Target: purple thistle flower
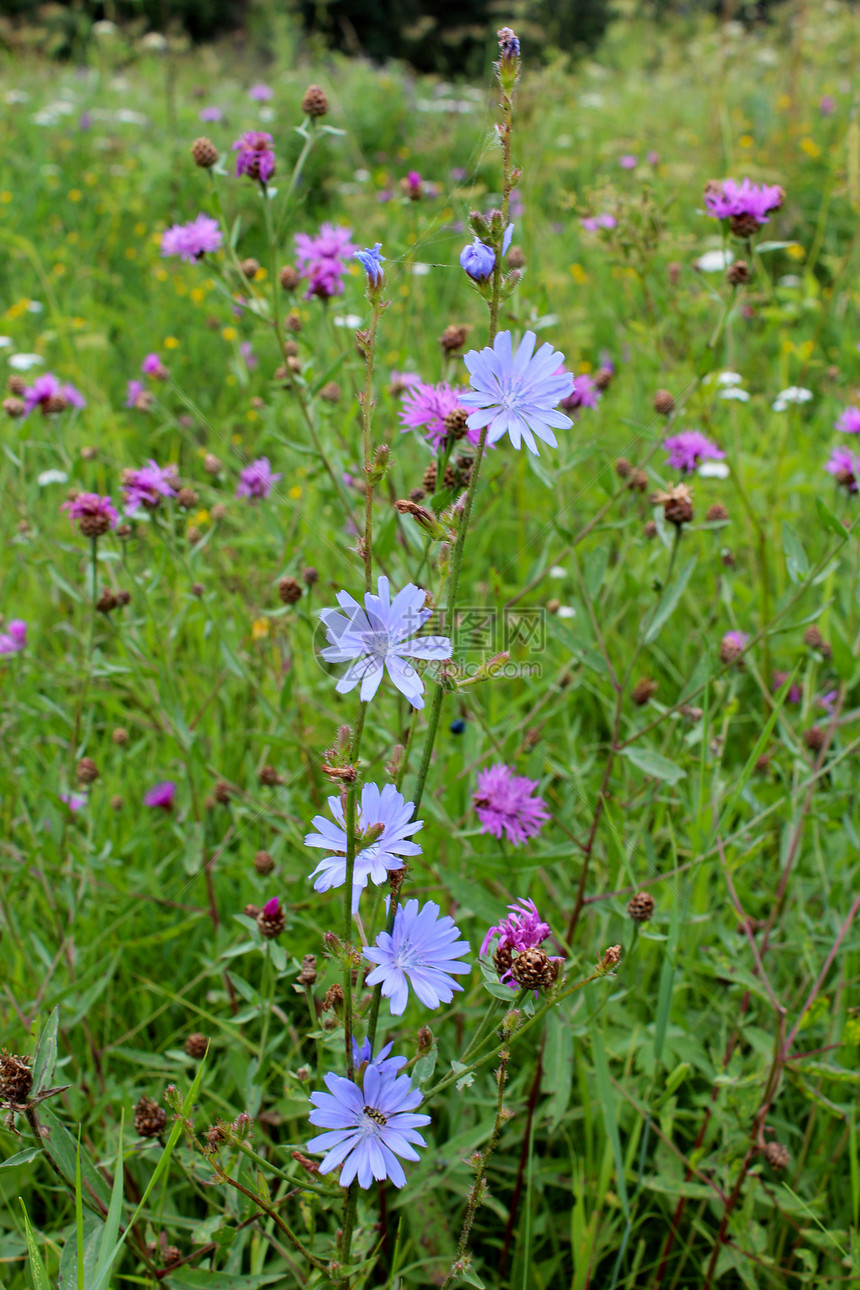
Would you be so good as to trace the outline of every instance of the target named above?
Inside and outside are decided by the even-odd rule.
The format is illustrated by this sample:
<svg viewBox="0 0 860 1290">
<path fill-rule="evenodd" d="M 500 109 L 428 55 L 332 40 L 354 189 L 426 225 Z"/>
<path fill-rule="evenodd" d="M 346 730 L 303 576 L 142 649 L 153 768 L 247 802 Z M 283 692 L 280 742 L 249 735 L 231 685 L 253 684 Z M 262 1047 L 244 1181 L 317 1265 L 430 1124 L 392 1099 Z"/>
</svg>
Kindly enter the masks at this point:
<svg viewBox="0 0 860 1290">
<path fill-rule="evenodd" d="M 755 185 L 746 177 L 740 184 L 731 179 L 709 185 L 705 193 L 705 204 L 710 215 L 719 219 L 745 219 L 760 224 L 768 222 L 769 213 L 780 208 L 786 196 L 781 187 L 774 185 Z"/>
<path fill-rule="evenodd" d="M 126 400 L 124 406 L 127 408 L 145 408 L 150 396 L 148 395 L 142 382 L 132 379 L 127 382 L 127 391 Z"/>
<path fill-rule="evenodd" d="M 379 576 L 377 595 L 366 591 L 363 607 L 345 591 L 338 592 L 337 601 L 344 613 L 324 608 L 320 613 L 330 645 L 320 651 L 326 662 L 350 664 L 335 688 L 339 694 L 349 693 L 360 683 L 360 699 L 365 702 L 374 698 L 386 670 L 395 686 L 415 708 L 424 708 L 424 683 L 409 658 L 443 660 L 451 658 L 452 646 L 448 637 L 430 636 L 415 640 L 409 640 L 431 618 L 431 610 L 425 608 L 426 592 L 410 582 L 391 601 L 388 577 Z"/>
<path fill-rule="evenodd" d="M 173 810 L 176 791 L 176 784 L 172 781 L 165 781 L 157 784 L 146 792 L 143 799 L 146 807 L 159 808 L 169 812 Z"/>
<path fill-rule="evenodd" d="M 159 356 L 155 353 L 149 353 L 142 362 L 141 369 L 142 373 L 155 379 L 162 380 L 166 379 L 168 375 L 168 370 L 161 361 Z"/>
<path fill-rule="evenodd" d="M 220 122 L 223 118 L 223 111 L 218 107 L 213 105 L 202 108 L 198 114 L 200 121 L 212 123 Z"/>
<path fill-rule="evenodd" d="M 424 191 L 424 185 L 420 173 L 415 170 L 410 170 L 402 183 L 403 188 L 407 196 L 412 200 L 416 200 L 420 199 Z"/>
<path fill-rule="evenodd" d="M 619 163 L 620 167 L 626 170 L 631 170 L 635 169 L 638 163 L 638 156 L 631 154 L 624 154 L 619 159 Z"/>
<path fill-rule="evenodd" d="M 515 846 L 538 834 L 551 817 L 542 798 L 534 796 L 538 781 L 515 775 L 512 767 L 499 763 L 480 772 L 473 801 L 483 831 L 500 839 L 504 836 Z"/>
<path fill-rule="evenodd" d="M 463 393 L 460 400 L 465 406 L 475 408 L 467 420 L 468 429 L 488 428 L 487 441 L 494 444 L 507 433 L 514 448 L 519 449 L 523 441 L 534 455 L 539 455 L 534 435 L 553 447 L 558 446 L 553 428 L 564 429 L 572 426 L 570 418 L 556 410 L 558 403 L 573 391 L 573 378 L 570 373 L 557 374 L 565 357 L 546 342 L 534 355 L 536 336 L 532 331 L 526 331 L 515 355 L 512 350 L 511 333 L 505 330 L 496 336 L 493 347 L 467 353 L 463 358 L 470 375 L 472 389 Z"/>
<path fill-rule="evenodd" d="M 384 276 L 381 266 L 387 258 L 380 254 L 382 244 L 378 242 L 371 248 L 357 250 L 353 253 L 355 259 L 359 260 L 365 270 L 370 286 L 378 287 Z"/>
<path fill-rule="evenodd" d="M 418 899 L 413 899 L 397 909 L 392 934 L 382 930 L 377 937 L 375 947 L 366 947 L 363 952 L 366 959 L 377 965 L 366 977 L 367 985 L 381 984 L 382 997 L 389 999 L 391 1014 L 398 1017 L 405 1011 L 410 985 L 421 1003 L 432 1010 L 451 1002 L 454 992 L 464 989 L 450 974 L 470 973 L 470 965 L 458 961 L 470 951 L 469 942 L 457 939 L 462 935 L 450 916 L 440 916 L 440 908 L 435 902 L 429 901 L 419 910 Z"/>
<path fill-rule="evenodd" d="M 790 685 L 786 698 L 788 703 L 796 704 L 801 702 L 803 695 L 802 687 L 795 682 Z M 792 674 L 786 671 L 775 671 L 772 680 L 772 689 L 774 693 L 780 690 Z"/>
<path fill-rule="evenodd" d="M 81 493 L 71 501 L 67 501 L 61 506 L 61 510 L 68 510 L 71 524 L 77 521 L 79 529 L 83 536 L 97 537 L 116 527 L 120 518 L 110 496 L 101 497 L 96 493 Z"/>
<path fill-rule="evenodd" d="M 561 400 L 560 407 L 567 412 L 572 412 L 580 408 L 596 408 L 601 396 L 601 392 L 590 375 L 582 373 L 575 376 L 573 389 L 570 395 Z M 565 370 L 560 367 L 559 372 Z"/>
<path fill-rule="evenodd" d="M 26 647 L 27 639 L 27 622 L 19 619 L 12 619 L 8 624 L 7 632 L 0 633 L 0 656 L 15 654 L 20 652 Z"/>
<path fill-rule="evenodd" d="M 422 384 L 420 375 L 414 372 L 404 372 L 392 371 L 390 377 L 389 391 L 392 395 L 404 397 L 409 390 Z"/>
<path fill-rule="evenodd" d="M 176 491 L 173 486 L 177 477 L 177 468 L 172 463 L 162 468 L 153 459 L 149 459 L 147 465 L 141 468 L 123 470 L 122 477 L 126 513 L 132 513 L 142 505 L 147 509 L 153 509 L 159 505 L 162 497 L 176 497 Z"/>
<path fill-rule="evenodd" d="M 258 180 L 263 184 L 267 183 L 275 171 L 276 162 L 271 134 L 263 131 L 246 131 L 232 146 L 237 153 L 236 166 L 236 177 L 246 175 L 253 180 Z"/>
<path fill-rule="evenodd" d="M 853 406 L 848 406 L 843 411 L 835 423 L 835 428 L 840 432 L 852 434 L 860 434 L 860 408 Z"/>
<path fill-rule="evenodd" d="M 85 794 L 67 793 L 59 793 L 59 798 L 68 808 L 73 815 L 85 807 L 87 803 L 87 798 Z"/>
<path fill-rule="evenodd" d="M 822 116 L 827 116 L 832 115 L 836 108 L 836 101 L 834 97 L 830 95 L 823 95 L 819 102 L 819 110 Z"/>
<path fill-rule="evenodd" d="M 471 244 L 464 247 L 460 254 L 459 260 L 462 268 L 472 280 L 479 283 L 488 281 L 493 273 L 496 261 L 496 252 L 484 243 L 476 236 Z"/>
<path fill-rule="evenodd" d="M 25 411 L 24 415 L 28 416 L 35 408 L 40 407 L 45 416 L 53 411 L 61 411 L 64 404 L 81 408 L 86 406 L 86 400 L 72 384 L 63 384 L 50 372 L 36 378 L 32 386 L 26 387 L 24 393 Z"/>
<path fill-rule="evenodd" d="M 551 934 L 550 926 L 541 919 L 532 899 L 522 899 L 508 906 L 510 914 L 498 924 L 489 928 L 482 943 L 480 951 L 481 956 L 487 955 L 492 938 L 497 935 L 500 939 L 497 948 L 509 948 L 519 953 L 538 946 Z"/>
<path fill-rule="evenodd" d="M 248 97 L 253 100 L 259 102 L 265 102 L 271 100 L 273 96 L 273 90 L 268 86 L 263 83 L 257 83 L 248 90 Z"/>
<path fill-rule="evenodd" d="M 246 497 L 254 499 L 269 498 L 273 484 L 282 479 L 282 473 L 272 473 L 269 458 L 264 456 L 254 461 L 240 472 L 240 481 L 236 490 L 236 497 Z"/>
<path fill-rule="evenodd" d="M 259 361 L 253 350 L 251 342 L 247 341 L 242 341 L 239 348 L 247 369 L 250 371 L 254 370 L 259 366 Z"/>
<path fill-rule="evenodd" d="M 668 463 L 669 468 L 691 474 L 706 460 L 717 460 L 725 458 L 725 453 L 721 450 L 701 432 L 696 430 L 687 430 L 664 440 L 664 448 L 669 452 Z"/>
<path fill-rule="evenodd" d="M 297 263 L 301 276 L 309 282 L 304 298 L 309 299 L 315 296 L 324 299 L 343 294 L 343 278 L 347 269 L 347 262 L 359 249 L 351 241 L 352 229 L 324 222 L 315 236 L 301 233 L 295 235 Z"/>
<path fill-rule="evenodd" d="M 858 477 L 860 477 L 860 459 L 847 448 L 837 446 L 832 450 L 831 455 L 824 468 L 829 473 L 834 476 L 839 484 L 846 488 L 849 493 L 856 493 L 858 489 Z"/>
<path fill-rule="evenodd" d="M 609 230 L 616 227 L 617 221 L 613 215 L 607 212 L 592 216 L 585 217 L 580 220 L 581 226 L 587 231 L 593 232 L 603 228 Z"/>
<path fill-rule="evenodd" d="M 828 712 L 832 712 L 834 709 L 838 700 L 839 694 L 838 689 L 833 689 L 818 696 L 816 700 L 816 705 Z"/>
<path fill-rule="evenodd" d="M 319 1171 L 324 1175 L 341 1165 L 340 1185 L 346 1187 L 357 1177 L 360 1188 L 370 1188 L 373 1179 L 389 1179 L 398 1189 L 406 1183 L 406 1177 L 398 1157 L 412 1161 L 419 1159 L 415 1146 L 427 1146 L 417 1129 L 430 1123 L 430 1115 L 413 1113 L 422 1101 L 421 1089 L 412 1089 L 409 1075 L 398 1075 L 392 1067 L 372 1063 L 365 1069 L 362 1088 L 350 1080 L 330 1072 L 323 1078 L 329 1093 L 315 1092 L 309 1096 L 314 1107 L 309 1116 L 310 1124 L 328 1130 L 307 1142 L 308 1151 L 326 1154 Z"/>
<path fill-rule="evenodd" d="M 425 437 L 436 452 L 449 435 L 445 422 L 448 415 L 462 405 L 465 390 L 452 388 L 446 381 L 433 385 L 416 379 L 404 393 L 400 416 L 402 433 L 412 429 L 425 431 Z M 467 439 L 477 445 L 480 431 L 467 430 Z"/>
<path fill-rule="evenodd" d="M 280 911 L 280 897 L 274 896 L 265 903 L 262 910 L 263 915 L 267 918 L 272 918 L 277 916 Z"/>
<path fill-rule="evenodd" d="M 204 214 L 200 214 L 193 220 L 185 224 L 175 224 L 166 230 L 161 239 L 161 255 L 166 256 L 177 256 L 188 263 L 200 260 L 204 254 L 216 252 L 222 244 L 223 237 L 217 220 Z"/>
<path fill-rule="evenodd" d="M 77 388 L 69 383 L 64 383 L 61 388 L 60 393 L 68 405 L 80 409 L 87 407 L 87 401 Z"/>
<path fill-rule="evenodd" d="M 370 879 L 377 887 L 388 880 L 389 871 L 404 868 L 404 857 L 421 855 L 422 847 L 409 839 L 423 827 L 423 821 L 413 819 L 414 804 L 408 801 L 389 783 L 380 790 L 376 784 L 366 783 L 362 788 L 356 816 L 357 844 L 353 875 L 352 910 L 357 913 L 361 893 Z M 347 839 L 343 801 L 338 795 L 327 798 L 333 821 L 322 815 L 315 816 L 311 822 L 318 832 L 306 834 L 305 845 L 329 851 L 310 875 L 316 891 L 322 893 L 345 884 Z"/>
<path fill-rule="evenodd" d="M 647 155 L 647 162 L 651 165 L 655 167 L 660 163 L 660 154 L 654 150 L 650 150 Z"/>
</svg>

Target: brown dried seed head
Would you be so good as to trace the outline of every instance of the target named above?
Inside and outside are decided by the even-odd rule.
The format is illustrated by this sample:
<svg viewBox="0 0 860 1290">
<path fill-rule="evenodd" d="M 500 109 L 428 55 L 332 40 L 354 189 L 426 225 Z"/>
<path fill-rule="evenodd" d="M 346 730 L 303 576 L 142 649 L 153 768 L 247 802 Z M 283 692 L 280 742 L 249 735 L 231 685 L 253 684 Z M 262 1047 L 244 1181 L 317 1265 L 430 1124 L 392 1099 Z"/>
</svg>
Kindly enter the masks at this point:
<svg viewBox="0 0 860 1290">
<path fill-rule="evenodd" d="M 329 101 L 323 89 L 318 85 L 312 84 L 306 90 L 301 103 L 302 112 L 306 115 L 317 119 L 327 114 L 329 110 Z"/>
<path fill-rule="evenodd" d="M 298 977 L 298 984 L 305 986 L 312 986 L 317 981 L 317 962 L 315 954 L 306 954 L 302 960 L 302 967 Z"/>
<path fill-rule="evenodd" d="M 469 330 L 468 325 L 458 324 L 448 324 L 439 338 L 439 343 L 443 351 L 448 354 L 453 354 L 460 350 L 466 342 Z"/>
<path fill-rule="evenodd" d="M 286 926 L 286 916 L 283 906 L 279 904 L 272 912 L 268 913 L 263 909 L 257 914 L 257 926 L 264 938 L 269 939 L 275 939 L 283 932 Z"/>
<path fill-rule="evenodd" d="M 641 678 L 636 684 L 631 692 L 631 697 L 634 703 L 641 707 L 647 704 L 654 695 L 659 687 L 657 682 L 649 678 Z"/>
<path fill-rule="evenodd" d="M 653 915 L 655 902 L 653 897 L 649 892 L 641 891 L 633 896 L 628 903 L 627 910 L 629 917 L 636 922 L 642 922 L 649 921 Z"/>
<path fill-rule="evenodd" d="M 624 457 L 619 457 L 615 463 L 615 471 L 618 477 L 624 480 L 628 479 L 632 475 L 633 468 L 629 460 Z"/>
<path fill-rule="evenodd" d="M 824 747 L 826 736 L 824 729 L 817 725 L 814 725 L 803 732 L 803 739 L 808 749 L 814 752 L 818 752 Z"/>
<path fill-rule="evenodd" d="M 133 1120 L 135 1131 L 142 1137 L 150 1138 L 155 1137 L 162 1133 L 166 1125 L 167 1117 L 166 1111 L 154 1101 L 147 1096 L 143 1096 L 134 1108 L 134 1116 Z"/>
<path fill-rule="evenodd" d="M 748 264 L 743 260 L 740 259 L 733 262 L 728 268 L 726 274 L 727 281 L 733 286 L 745 285 L 750 279 L 750 272 Z"/>
<path fill-rule="evenodd" d="M 23 416 L 26 410 L 26 403 L 21 399 L 14 396 L 10 396 L 3 400 L 3 408 L 7 415 L 13 418 L 18 418 Z"/>
<path fill-rule="evenodd" d="M 276 769 L 267 763 L 259 772 L 259 782 L 265 786 L 275 786 L 282 782 L 281 777 Z"/>
<path fill-rule="evenodd" d="M 332 1011 L 339 1012 L 343 1008 L 344 996 L 342 985 L 334 983 L 327 990 L 324 998 L 323 1007 L 324 1012 Z"/>
<path fill-rule="evenodd" d="M 342 394 L 340 385 L 335 381 L 329 381 L 324 385 L 320 391 L 320 398 L 324 401 L 332 405 L 336 404 L 340 401 Z"/>
<path fill-rule="evenodd" d="M 652 520 L 648 520 L 643 527 L 643 535 L 650 540 L 656 537 L 658 532 L 656 522 Z"/>
<path fill-rule="evenodd" d="M 298 287 L 301 281 L 300 273 L 291 265 L 286 265 L 281 268 L 279 272 L 279 281 L 281 286 L 284 290 L 292 292 Z"/>
<path fill-rule="evenodd" d="M 658 389 L 654 396 L 653 404 L 656 412 L 661 415 L 666 416 L 670 415 L 673 411 L 675 407 L 675 401 L 673 395 L 668 390 L 662 389 Z"/>
<path fill-rule="evenodd" d="M 278 588 L 279 597 L 282 602 L 287 605 L 292 605 L 301 599 L 302 593 L 302 588 L 296 577 L 288 576 L 283 578 L 279 581 Z"/>
<path fill-rule="evenodd" d="M 7 386 L 11 394 L 20 397 L 25 395 L 27 388 L 27 383 L 23 376 L 13 374 L 8 378 Z"/>
<path fill-rule="evenodd" d="M 209 1038 L 205 1035 L 199 1032 L 193 1032 L 187 1038 L 185 1044 L 185 1052 L 190 1056 L 196 1059 L 201 1059 L 205 1056 L 209 1046 Z"/>
<path fill-rule="evenodd" d="M 240 267 L 243 276 L 249 281 L 254 279 L 260 271 L 260 263 L 254 257 L 248 257 L 241 262 Z"/>
<path fill-rule="evenodd" d="M 116 727 L 112 733 L 112 742 L 118 746 L 123 746 L 128 743 L 129 737 L 128 731 L 122 727 Z"/>
<path fill-rule="evenodd" d="M 100 595 L 95 607 L 99 612 L 107 614 L 117 607 L 118 601 L 116 596 L 111 589 L 105 588 Z"/>
<path fill-rule="evenodd" d="M 187 510 L 191 509 L 197 505 L 198 501 L 198 495 L 194 489 L 190 487 L 183 487 L 178 491 L 177 500 L 180 507 Z"/>
<path fill-rule="evenodd" d="M 790 1155 L 786 1147 L 779 1142 L 774 1140 L 767 1143 L 764 1149 L 764 1155 L 767 1162 L 772 1168 L 778 1171 L 784 1170 L 788 1165 L 790 1161 Z"/>
<path fill-rule="evenodd" d="M 714 503 L 708 510 L 705 517 L 708 522 L 723 522 L 729 520 L 729 514 L 725 506 L 721 503 Z"/>
<path fill-rule="evenodd" d="M 218 474 L 222 468 L 222 462 L 214 453 L 206 452 L 204 459 L 204 468 L 207 473 L 214 475 Z"/>
<path fill-rule="evenodd" d="M 94 760 L 89 757 L 82 757 L 77 764 L 77 775 L 78 781 L 82 784 L 89 784 L 95 782 L 99 777 L 99 770 Z"/>
<path fill-rule="evenodd" d="M 26 1104 L 32 1087 L 32 1072 L 30 1068 L 31 1057 L 11 1054 L 3 1050 L 0 1054 L 0 1104 L 8 1106 L 20 1106 Z"/>
<path fill-rule="evenodd" d="M 206 136 L 201 136 L 194 141 L 191 148 L 191 152 L 194 162 L 198 167 L 207 169 L 211 168 L 217 163 L 219 154 L 214 144 Z"/>
<path fill-rule="evenodd" d="M 525 950 L 513 957 L 510 968 L 511 975 L 518 985 L 528 989 L 547 988 L 554 984 L 557 974 L 557 963 L 553 962 L 541 947 L 537 946 Z"/>
<path fill-rule="evenodd" d="M 255 854 L 253 862 L 255 871 L 262 876 L 266 876 L 272 872 L 274 868 L 274 862 L 273 858 L 269 852 L 265 850 L 258 850 Z"/>
</svg>

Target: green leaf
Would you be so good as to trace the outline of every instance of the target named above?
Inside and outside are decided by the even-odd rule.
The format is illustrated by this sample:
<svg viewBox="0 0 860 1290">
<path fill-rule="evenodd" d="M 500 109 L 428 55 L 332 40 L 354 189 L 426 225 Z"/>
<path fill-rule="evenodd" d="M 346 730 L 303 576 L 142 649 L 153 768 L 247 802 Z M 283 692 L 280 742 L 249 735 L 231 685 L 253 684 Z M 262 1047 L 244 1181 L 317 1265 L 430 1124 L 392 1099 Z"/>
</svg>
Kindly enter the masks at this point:
<svg viewBox="0 0 860 1290">
<path fill-rule="evenodd" d="M 38 1108 L 37 1113 L 45 1138 L 45 1144 L 67 1181 L 69 1188 L 73 1187 L 76 1174 L 77 1142 L 47 1103 L 42 1103 Z M 103 1213 L 107 1212 L 110 1198 L 105 1180 L 95 1167 L 88 1154 L 84 1153 L 81 1158 L 84 1197 L 86 1202 L 96 1207 Z"/>
<path fill-rule="evenodd" d="M 547 1015 L 546 1024 L 546 1041 L 544 1053 L 541 1090 L 548 1098 L 543 1108 L 547 1118 L 550 1133 L 558 1126 L 567 1108 L 571 1093 L 573 1074 L 573 1036 L 566 1019 L 557 1009 Z"/>
<path fill-rule="evenodd" d="M 805 579 L 809 569 L 808 559 L 802 544 L 792 528 L 784 520 L 782 526 L 783 550 L 785 555 L 787 571 L 792 582 L 797 583 Z"/>
<path fill-rule="evenodd" d="M 53 1290 L 49 1278 L 35 1239 L 35 1235 L 31 1226 L 24 1201 L 20 1200 L 24 1218 L 26 1237 L 29 1254 L 29 1267 L 36 1290 Z"/>
<path fill-rule="evenodd" d="M 828 529 L 836 536 L 844 540 L 848 532 L 842 522 L 820 497 L 815 497 L 815 504 L 818 516 L 824 527 Z"/>
<path fill-rule="evenodd" d="M 653 617 L 646 629 L 643 636 L 643 643 L 648 644 L 655 640 L 661 629 L 676 608 L 686 588 L 696 564 L 696 558 L 692 557 L 681 570 L 676 578 L 665 591 Z"/>
<path fill-rule="evenodd" d="M 629 1222 L 630 1210 L 624 1170 L 624 1160 L 622 1152 L 615 1109 L 616 1101 L 609 1074 L 609 1069 L 598 1020 L 591 1027 L 592 1046 L 595 1062 L 595 1071 L 600 1104 L 606 1131 L 612 1146 L 615 1162 L 618 1194 L 623 1213 Z"/>
<path fill-rule="evenodd" d="M 16 1168 L 28 1164 L 37 1158 L 41 1153 L 41 1148 L 37 1146 L 31 1146 L 1 1162 L 0 1163 L 0 1170 Z"/>
<path fill-rule="evenodd" d="M 686 777 L 686 772 L 675 763 L 655 751 L 645 748 L 630 747 L 621 750 L 623 755 L 635 766 L 645 774 L 663 780 L 668 783 L 673 784 Z"/>
<path fill-rule="evenodd" d="M 57 1057 L 58 1041 L 59 1009 L 55 1008 L 49 1017 L 41 1034 L 34 1059 L 32 1091 L 34 1095 L 52 1087 Z"/>
<path fill-rule="evenodd" d="M 124 1113 L 121 1114 L 118 1151 L 109 1211 L 104 1225 L 94 1277 L 97 1283 L 103 1273 L 109 1270 L 114 1260 L 121 1216 L 124 1192 L 123 1142 Z"/>
</svg>

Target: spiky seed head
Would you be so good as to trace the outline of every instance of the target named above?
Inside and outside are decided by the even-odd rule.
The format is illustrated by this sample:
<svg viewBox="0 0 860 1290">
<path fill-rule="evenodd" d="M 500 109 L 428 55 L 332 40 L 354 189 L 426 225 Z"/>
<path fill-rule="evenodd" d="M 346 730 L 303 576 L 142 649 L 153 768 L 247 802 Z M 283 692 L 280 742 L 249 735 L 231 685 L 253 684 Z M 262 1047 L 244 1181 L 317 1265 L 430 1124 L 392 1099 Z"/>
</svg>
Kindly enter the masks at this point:
<svg viewBox="0 0 860 1290">
<path fill-rule="evenodd" d="M 655 904 L 653 896 L 649 892 L 641 891 L 633 895 L 628 903 L 627 912 L 630 918 L 636 922 L 646 922 L 652 918 Z"/>
</svg>

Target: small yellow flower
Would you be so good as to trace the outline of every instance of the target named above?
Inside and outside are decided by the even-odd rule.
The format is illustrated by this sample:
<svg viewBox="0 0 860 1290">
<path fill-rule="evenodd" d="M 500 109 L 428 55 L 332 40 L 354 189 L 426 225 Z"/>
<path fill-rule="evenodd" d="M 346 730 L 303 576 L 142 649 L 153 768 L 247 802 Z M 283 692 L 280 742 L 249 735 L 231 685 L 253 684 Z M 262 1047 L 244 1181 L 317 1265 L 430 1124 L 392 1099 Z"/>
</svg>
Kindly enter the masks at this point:
<svg viewBox="0 0 860 1290">
<path fill-rule="evenodd" d="M 817 158 L 821 152 L 820 146 L 810 137 L 801 138 L 800 147 L 811 159 Z"/>
<path fill-rule="evenodd" d="M 270 624 L 268 619 L 258 618 L 253 621 L 252 626 L 252 636 L 255 641 L 268 637 L 270 628 Z"/>
<path fill-rule="evenodd" d="M 147 225 L 142 222 L 137 222 L 134 226 L 133 233 L 138 237 L 142 237 L 146 235 L 147 231 Z"/>
<path fill-rule="evenodd" d="M 237 332 L 235 328 L 231 326 L 225 326 L 221 331 L 222 338 L 229 342 L 235 340 L 237 336 Z"/>
<path fill-rule="evenodd" d="M 13 193 L 7 190 L 3 190 L 5 191 L 0 192 L 0 201 L 4 204 L 10 204 L 13 200 Z"/>
<path fill-rule="evenodd" d="M 289 496 L 291 499 L 296 500 L 300 498 L 302 494 L 302 488 L 298 485 L 294 485 L 289 490 Z"/>
<path fill-rule="evenodd" d="M 53 266 L 52 270 L 52 274 L 57 277 L 62 276 L 66 271 L 66 266 L 59 262 Z"/>
<path fill-rule="evenodd" d="M 797 260 L 801 260 L 805 258 L 805 251 L 804 247 L 796 243 L 794 243 L 785 249 L 790 258 Z"/>
<path fill-rule="evenodd" d="M 256 280 L 260 282 L 265 281 L 268 275 L 268 271 L 264 266 L 260 266 L 257 271 L 255 276 Z"/>
<path fill-rule="evenodd" d="M 588 281 L 588 275 L 581 264 L 577 263 L 571 264 L 570 271 L 572 276 L 577 285 L 582 285 Z"/>
<path fill-rule="evenodd" d="M 76 203 L 82 199 L 82 191 L 76 188 L 69 191 L 68 196 L 69 201 Z"/>
<path fill-rule="evenodd" d="M 202 303 L 206 297 L 206 292 L 200 287 L 194 287 L 190 293 L 191 300 L 196 304 Z"/>
<path fill-rule="evenodd" d="M 589 373 L 592 369 L 593 366 L 591 362 L 587 360 L 583 360 L 578 365 L 580 372 L 585 373 Z"/>
<path fill-rule="evenodd" d="M 808 359 L 814 351 L 815 347 L 815 342 L 810 339 L 802 342 L 797 348 L 798 354 L 804 359 Z"/>
<path fill-rule="evenodd" d="M 79 233 L 74 230 L 70 230 L 66 235 L 66 240 L 69 244 L 74 245 L 79 241 Z"/>
<path fill-rule="evenodd" d="M 137 248 L 133 246 L 127 246 L 124 250 L 124 254 L 126 259 L 133 260 L 137 258 Z"/>
<path fill-rule="evenodd" d="M 88 171 L 84 174 L 83 179 L 84 183 L 88 186 L 95 186 L 99 181 L 98 175 L 92 171 Z"/>
<path fill-rule="evenodd" d="M 259 415 L 256 409 L 251 408 L 246 411 L 246 419 L 251 422 L 259 421 Z"/>
<path fill-rule="evenodd" d="M 782 353 L 789 354 L 793 353 L 795 348 L 794 343 L 787 337 L 782 339 L 781 344 Z"/>
<path fill-rule="evenodd" d="M 164 348 L 171 350 L 179 348 L 180 342 L 175 336 L 169 336 L 163 339 L 163 344 Z"/>
<path fill-rule="evenodd" d="M 231 372 L 226 375 L 224 379 L 226 385 L 231 386 L 235 386 L 237 382 L 237 379 L 234 373 Z"/>
<path fill-rule="evenodd" d="M 231 437 L 231 442 L 235 445 L 239 446 L 242 442 L 242 437 L 239 433 L 234 433 Z"/>
<path fill-rule="evenodd" d="M 777 108 L 781 110 L 787 110 L 791 105 L 792 100 L 789 94 L 781 93 L 778 97 L 776 103 Z"/>
<path fill-rule="evenodd" d="M 748 134 L 742 134 L 738 141 L 741 148 L 748 149 L 754 147 L 754 137 Z"/>
<path fill-rule="evenodd" d="M 410 155 L 410 149 L 406 146 L 401 146 L 397 151 L 398 158 L 402 160 L 406 160 Z"/>
<path fill-rule="evenodd" d="M 158 266 L 155 270 L 155 276 L 158 281 L 165 282 L 169 277 L 169 272 L 162 266 Z"/>
<path fill-rule="evenodd" d="M 206 509 L 201 509 L 194 515 L 192 523 L 198 526 L 209 523 L 210 519 L 210 512 Z"/>
</svg>

